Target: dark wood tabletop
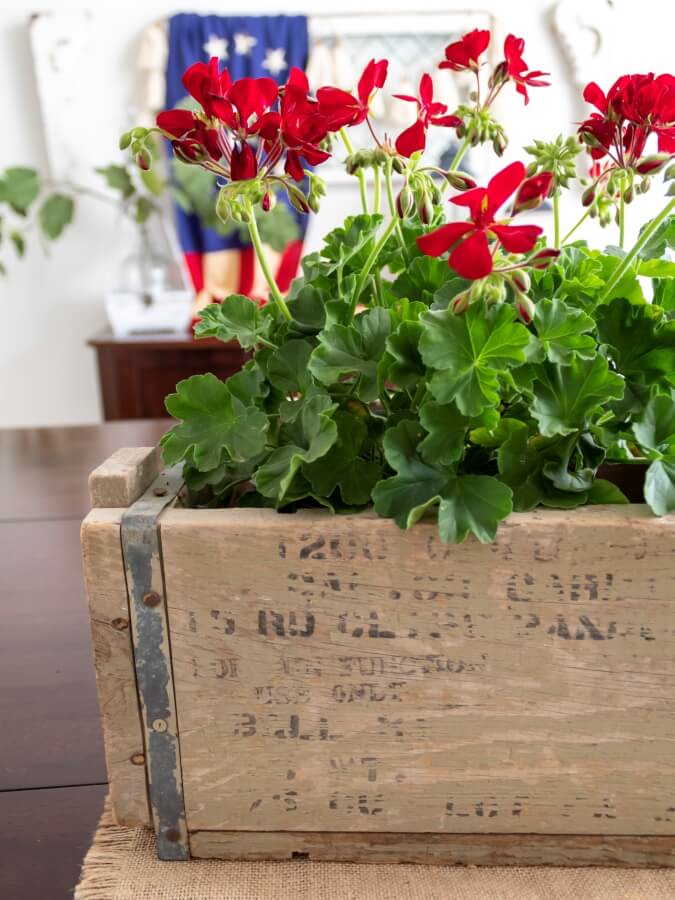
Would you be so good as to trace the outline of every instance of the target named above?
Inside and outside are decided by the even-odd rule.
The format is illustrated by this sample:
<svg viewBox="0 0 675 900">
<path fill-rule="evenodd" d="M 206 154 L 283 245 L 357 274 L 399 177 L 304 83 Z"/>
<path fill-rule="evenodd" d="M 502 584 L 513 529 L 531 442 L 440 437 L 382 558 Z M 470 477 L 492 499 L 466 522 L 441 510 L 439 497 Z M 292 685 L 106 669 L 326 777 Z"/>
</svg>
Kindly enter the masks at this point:
<svg viewBox="0 0 675 900">
<path fill-rule="evenodd" d="M 5 900 L 63 900 L 72 896 L 83 857 L 91 841 L 106 793 L 106 778 L 79 546 L 79 523 L 89 510 L 87 474 L 120 446 L 153 446 L 168 426 L 165 420 L 141 420 L 132 422 L 111 422 L 103 425 L 37 429 L 0 430 L 0 702 L 0 899 Z"/>
</svg>

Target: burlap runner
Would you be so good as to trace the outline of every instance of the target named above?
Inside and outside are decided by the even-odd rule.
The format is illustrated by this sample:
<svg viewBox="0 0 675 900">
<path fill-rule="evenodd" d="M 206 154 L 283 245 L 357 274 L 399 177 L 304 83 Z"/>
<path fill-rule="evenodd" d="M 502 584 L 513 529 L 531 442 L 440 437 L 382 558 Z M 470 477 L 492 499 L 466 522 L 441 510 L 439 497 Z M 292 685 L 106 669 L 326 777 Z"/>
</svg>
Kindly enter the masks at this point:
<svg viewBox="0 0 675 900">
<path fill-rule="evenodd" d="M 74 900 L 675 900 L 675 872 L 670 870 L 601 869 L 597 868 L 472 868 L 407 865 L 365 865 L 298 862 L 229 862 L 210 860 L 181 863 L 162 863 L 156 859 L 153 836 L 146 828 L 128 829 L 115 826 L 106 809 L 84 863 L 80 882 L 75 891 Z"/>
</svg>

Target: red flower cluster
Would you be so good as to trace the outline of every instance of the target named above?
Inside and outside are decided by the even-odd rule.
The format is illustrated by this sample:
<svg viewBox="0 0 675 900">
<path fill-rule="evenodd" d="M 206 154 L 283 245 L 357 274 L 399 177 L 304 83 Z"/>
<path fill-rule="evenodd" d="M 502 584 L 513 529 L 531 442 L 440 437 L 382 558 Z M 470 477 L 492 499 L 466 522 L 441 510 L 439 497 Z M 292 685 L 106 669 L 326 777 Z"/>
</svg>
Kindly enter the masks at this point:
<svg viewBox="0 0 675 900">
<path fill-rule="evenodd" d="M 509 33 L 504 42 L 505 70 L 508 79 L 516 83 L 516 91 L 524 97 L 526 105 L 529 101 L 527 87 L 550 86 L 549 82 L 542 80 L 542 76 L 550 74 L 539 70 L 530 70 L 522 57 L 525 44 L 523 38 L 518 38 Z"/>
<path fill-rule="evenodd" d="M 284 156 L 284 171 L 296 181 L 302 180 L 304 164 L 316 165 L 328 159 L 330 154 L 319 146 L 328 135 L 344 126 L 357 124 L 366 118 L 372 93 L 385 82 L 388 62 L 371 60 L 358 83 L 358 98 L 336 88 L 321 88 L 316 99 L 309 97 L 309 85 L 303 71 L 293 68 L 286 84 L 280 87 L 271 78 L 243 78 L 233 82 L 227 70 L 220 71 L 217 57 L 207 63 L 198 63 L 189 68 L 182 78 L 187 91 L 201 106 L 201 112 L 180 109 L 161 112 L 157 117 L 157 126 L 170 137 L 176 154 L 190 162 L 214 161 L 231 181 L 254 179 L 261 171 L 269 173 Z M 255 150 L 250 139 L 259 140 Z"/>
<path fill-rule="evenodd" d="M 594 160 L 608 156 L 618 165 L 624 167 L 635 165 L 643 153 L 647 140 L 652 133 L 657 135 L 659 152 L 675 154 L 675 76 L 668 74 L 656 76 L 652 73 L 621 76 L 612 86 L 606 95 L 596 83 L 592 82 L 587 85 L 583 95 L 585 100 L 595 106 L 598 111 L 593 113 L 579 127 L 580 139 L 587 145 Z"/>
<path fill-rule="evenodd" d="M 452 198 L 451 203 L 469 208 L 470 221 L 449 223 L 417 239 L 418 248 L 426 255 L 439 256 L 451 249 L 448 263 L 462 277 L 473 280 L 485 277 L 493 271 L 493 252 L 500 244 L 508 253 L 526 253 L 532 250 L 542 231 L 540 227 L 532 225 L 515 226 L 495 219 L 497 212 L 512 195 L 517 191 L 512 210 L 512 216 L 525 209 L 530 209 L 542 202 L 550 189 L 551 173 L 541 173 L 529 179 L 525 178 L 525 166 L 518 161 L 505 168 L 490 180 L 486 188 L 478 187 Z M 490 248 L 489 238 L 496 238 L 496 243 Z"/>
<path fill-rule="evenodd" d="M 430 125 L 446 127 L 456 127 L 462 124 L 462 120 L 454 115 L 447 115 L 448 105 L 433 100 L 433 82 L 431 76 L 426 73 L 421 76 L 419 87 L 419 98 L 407 95 L 394 95 L 396 98 L 415 103 L 417 107 L 417 118 L 415 123 L 401 133 L 395 143 L 397 151 L 402 155 L 409 158 L 416 151 L 424 150 L 426 143 L 426 133 Z"/>
</svg>

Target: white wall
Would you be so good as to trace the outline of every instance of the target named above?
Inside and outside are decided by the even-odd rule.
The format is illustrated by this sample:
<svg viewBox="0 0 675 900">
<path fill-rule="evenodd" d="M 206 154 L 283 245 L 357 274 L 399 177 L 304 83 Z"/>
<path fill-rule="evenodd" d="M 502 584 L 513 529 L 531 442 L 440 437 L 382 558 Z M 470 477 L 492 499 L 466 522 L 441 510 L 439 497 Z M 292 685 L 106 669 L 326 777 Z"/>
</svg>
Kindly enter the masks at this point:
<svg viewBox="0 0 675 900">
<path fill-rule="evenodd" d="M 7 279 L 0 281 L 0 427 L 96 422 L 101 416 L 93 351 L 86 347 L 86 339 L 105 324 L 101 293 L 114 275 L 116 262 L 128 247 L 129 235 L 115 212 L 84 198 L 79 204 L 76 224 L 45 256 L 34 240 L 25 261 L 14 265 Z M 551 71 L 554 87 L 532 91 L 532 101 L 526 110 L 515 94 L 501 107 L 501 114 L 508 119 L 512 142 L 506 160 L 519 157 L 518 146 L 536 135 L 547 138 L 572 129 L 585 109 L 570 81 L 569 68 L 552 29 L 552 3 L 523 0 L 478 0 L 474 7 L 491 9 L 498 16 L 501 33 L 511 31 L 527 39 L 526 59 L 532 67 Z M 0 16 L 0 108 L 3 116 L 0 167 L 20 163 L 45 169 L 46 161 L 26 24 L 30 8 L 21 10 L 4 3 Z M 102 121 L 116 134 L 129 124 L 135 55 L 140 34 L 149 22 L 170 12 L 163 0 L 99 2 L 90 6 L 98 18 L 105 20 L 107 45 L 103 62 L 92 57 L 91 70 L 82 77 L 97 79 L 101 89 L 101 106 L 92 112 L 92 130 Z M 622 69 L 665 69 L 671 63 L 669 3 L 650 3 L 647 22 L 639 16 L 639 41 L 632 30 L 625 41 L 617 31 L 611 37 L 615 48 L 603 86 Z M 325 0 L 263 2 L 250 0 L 240 6 L 248 13 L 315 11 L 326 9 Z M 369 0 L 367 12 L 409 11 L 411 0 Z M 424 0 L 424 11 L 445 11 L 470 7 L 466 0 Z M 70 4 L 64 0 L 40 0 L 40 11 L 80 10 L 87 3 Z M 211 12 L 219 6 L 214 1 L 185 0 L 176 10 Z M 341 0 L 340 13 L 364 12 L 363 0 Z M 118 155 L 114 143 L 110 148 L 109 159 Z M 605 0 L 587 0 L 591 5 Z M 230 13 L 237 7 L 227 4 Z"/>
</svg>

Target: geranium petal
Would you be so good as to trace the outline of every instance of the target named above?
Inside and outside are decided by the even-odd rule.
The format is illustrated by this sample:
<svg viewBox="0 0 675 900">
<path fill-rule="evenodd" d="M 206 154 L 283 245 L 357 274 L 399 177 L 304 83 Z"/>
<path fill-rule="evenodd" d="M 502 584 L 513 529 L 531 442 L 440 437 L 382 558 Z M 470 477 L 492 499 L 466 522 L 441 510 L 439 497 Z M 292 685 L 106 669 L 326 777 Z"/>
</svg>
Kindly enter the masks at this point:
<svg viewBox="0 0 675 900">
<path fill-rule="evenodd" d="M 418 247 L 422 253 L 428 256 L 440 256 L 448 250 L 461 238 L 469 232 L 474 230 L 473 224 L 466 222 L 458 222 L 456 223 L 448 223 L 428 233 L 417 238 L 417 243 Z"/>
<path fill-rule="evenodd" d="M 193 113 L 189 110 L 174 109 L 161 112 L 157 115 L 156 120 L 157 127 L 175 137 L 180 138 L 192 130 L 195 126 L 195 118 Z"/>
<path fill-rule="evenodd" d="M 543 228 L 533 225 L 493 225 L 490 227 L 490 231 L 497 236 L 506 250 L 511 253 L 522 253 L 529 252 L 534 246 L 538 238 L 542 234 Z"/>
<path fill-rule="evenodd" d="M 497 211 L 514 192 L 524 179 L 526 171 L 524 164 L 521 162 L 514 162 L 495 175 L 489 182 L 487 187 L 488 203 L 488 211 L 494 215 Z"/>
<path fill-rule="evenodd" d="M 396 150 L 402 155 L 409 158 L 414 152 L 425 149 L 426 139 L 426 129 L 421 121 L 418 120 L 402 132 L 395 141 Z"/>
<path fill-rule="evenodd" d="M 433 82 L 431 76 L 427 73 L 423 73 L 420 79 L 419 90 L 420 101 L 423 107 L 429 107 L 433 100 Z"/>
<path fill-rule="evenodd" d="M 461 277 L 474 280 L 487 276 L 492 271 L 493 262 L 485 232 L 477 229 L 459 244 L 449 257 L 449 263 Z"/>
<path fill-rule="evenodd" d="M 480 187 L 476 187 L 450 198 L 450 202 L 456 205 L 468 207 L 472 218 L 476 220 L 482 211 L 483 202 L 487 194 L 486 188 Z"/>
<path fill-rule="evenodd" d="M 607 112 L 607 99 L 604 93 L 598 85 L 594 82 L 590 82 L 584 89 L 583 93 L 583 97 L 585 101 L 593 105 L 603 113 Z"/>
</svg>

